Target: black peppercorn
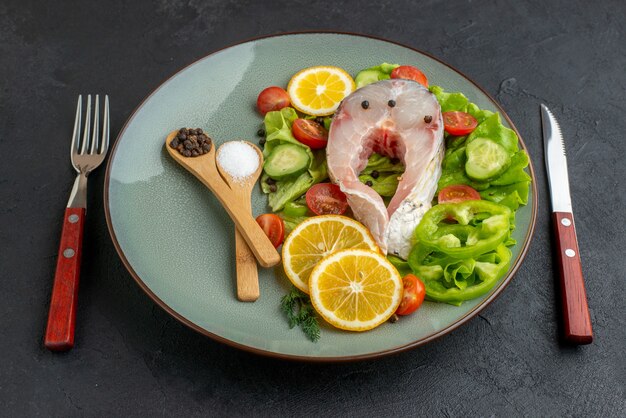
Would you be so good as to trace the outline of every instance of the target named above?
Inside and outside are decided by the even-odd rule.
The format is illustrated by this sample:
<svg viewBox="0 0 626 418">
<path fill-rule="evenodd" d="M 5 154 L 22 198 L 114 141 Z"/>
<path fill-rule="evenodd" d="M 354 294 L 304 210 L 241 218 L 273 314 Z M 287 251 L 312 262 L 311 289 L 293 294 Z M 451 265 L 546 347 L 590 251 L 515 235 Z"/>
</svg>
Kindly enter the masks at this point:
<svg viewBox="0 0 626 418">
<path fill-rule="evenodd" d="M 257 132 L 257 136 L 262 137 L 264 137 L 266 132 L 265 131 L 263 128 L 260 128 Z"/>
<path fill-rule="evenodd" d="M 371 187 L 373 186 L 373 182 L 369 180 L 368 180 L 364 183 L 368 186 Z"/>
<path fill-rule="evenodd" d="M 362 101 L 361 105 L 363 109 L 368 109 L 369 107 L 369 102 L 367 100 L 363 100 L 365 101 Z"/>
<path fill-rule="evenodd" d="M 266 139 L 265 138 L 261 138 L 259 141 L 259 145 L 264 146 L 266 142 Z"/>
<path fill-rule="evenodd" d="M 177 139 L 176 137 L 170 142 L 170 146 L 175 149 L 178 147 L 179 143 L 178 137 Z"/>
<path fill-rule="evenodd" d="M 379 176 L 380 175 L 378 171 L 377 170 L 373 170 L 371 173 L 371 177 L 375 179 L 377 179 Z"/>
<path fill-rule="evenodd" d="M 276 184 L 276 180 L 272 179 L 273 178 L 268 177 L 266 181 L 266 182 L 268 185 L 272 185 Z"/>
<path fill-rule="evenodd" d="M 432 122 L 432 116 L 430 115 L 428 115 L 424 117 L 424 121 L 425 123 L 429 123 Z"/>
<path fill-rule="evenodd" d="M 273 184 L 269 186 L 270 193 L 271 192 L 275 192 L 277 191 L 277 187 L 276 184 Z"/>
<path fill-rule="evenodd" d="M 400 162 L 401 161 L 397 158 L 393 158 L 390 160 L 391 164 L 396 164 Z"/>
<path fill-rule="evenodd" d="M 395 108 L 396 102 L 395 100 L 394 100 L 389 100 L 388 102 L 388 106 L 393 108 L 394 106 Z"/>
</svg>

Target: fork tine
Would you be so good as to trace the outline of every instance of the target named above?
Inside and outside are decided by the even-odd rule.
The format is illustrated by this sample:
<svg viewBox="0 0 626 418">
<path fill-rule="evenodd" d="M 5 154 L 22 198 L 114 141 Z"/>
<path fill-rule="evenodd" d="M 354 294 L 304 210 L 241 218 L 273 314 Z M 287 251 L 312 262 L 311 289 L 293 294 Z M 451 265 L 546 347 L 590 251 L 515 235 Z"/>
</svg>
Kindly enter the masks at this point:
<svg viewBox="0 0 626 418">
<path fill-rule="evenodd" d="M 91 118 L 91 95 L 87 95 L 87 99 L 86 118 L 85 122 L 83 136 L 81 146 L 80 154 L 85 154 L 88 147 L 89 141 L 89 137 Z"/>
<path fill-rule="evenodd" d="M 82 95 L 79 95 L 78 97 L 76 113 L 74 127 L 72 136 L 71 147 L 71 153 L 73 154 L 78 152 L 80 132 L 81 126 L 82 101 Z"/>
<path fill-rule="evenodd" d="M 93 132 L 90 147 L 89 154 L 93 155 L 97 147 L 99 134 L 99 95 L 95 95 L 94 110 Z"/>
<path fill-rule="evenodd" d="M 104 108 L 103 121 L 102 136 L 102 140 L 100 146 L 100 154 L 104 154 L 107 152 L 109 143 L 110 122 L 109 113 L 109 100 L 108 95 L 105 95 Z"/>
</svg>

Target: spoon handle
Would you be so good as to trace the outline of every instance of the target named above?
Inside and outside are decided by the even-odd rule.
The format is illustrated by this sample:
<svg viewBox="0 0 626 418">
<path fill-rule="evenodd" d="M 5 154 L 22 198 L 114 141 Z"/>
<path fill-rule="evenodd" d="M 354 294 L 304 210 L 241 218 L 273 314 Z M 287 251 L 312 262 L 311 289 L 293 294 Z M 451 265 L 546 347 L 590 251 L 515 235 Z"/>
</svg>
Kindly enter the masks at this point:
<svg viewBox="0 0 626 418">
<path fill-rule="evenodd" d="M 213 192 L 233 221 L 261 266 L 266 267 L 271 267 L 277 265 L 280 261 L 280 255 L 262 229 L 243 204 L 240 198 L 231 192 L 232 191 L 219 175 L 215 166 L 205 165 L 204 167 L 195 170 L 194 174 Z"/>
<path fill-rule="evenodd" d="M 257 265 L 254 255 L 245 240 L 239 229 L 235 228 L 236 266 L 237 288 L 237 296 L 240 301 L 249 302 L 256 301 L 260 295 Z M 251 207 L 250 192 L 246 193 L 238 189 L 237 194 L 242 200 L 244 208 L 251 214 Z"/>
</svg>

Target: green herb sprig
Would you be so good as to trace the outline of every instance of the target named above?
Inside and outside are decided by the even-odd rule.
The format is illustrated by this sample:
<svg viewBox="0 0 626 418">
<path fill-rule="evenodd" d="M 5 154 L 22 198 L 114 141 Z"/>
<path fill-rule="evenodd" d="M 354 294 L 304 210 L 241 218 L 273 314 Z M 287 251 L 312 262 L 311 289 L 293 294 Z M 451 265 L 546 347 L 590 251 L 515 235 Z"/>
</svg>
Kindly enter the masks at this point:
<svg viewBox="0 0 626 418">
<path fill-rule="evenodd" d="M 287 316 L 290 328 L 294 328 L 295 326 L 299 326 L 307 337 L 313 342 L 317 342 L 320 337 L 320 329 L 319 324 L 309 297 L 298 289 L 294 287 L 288 294 L 282 297 L 281 302 L 281 309 Z"/>
</svg>

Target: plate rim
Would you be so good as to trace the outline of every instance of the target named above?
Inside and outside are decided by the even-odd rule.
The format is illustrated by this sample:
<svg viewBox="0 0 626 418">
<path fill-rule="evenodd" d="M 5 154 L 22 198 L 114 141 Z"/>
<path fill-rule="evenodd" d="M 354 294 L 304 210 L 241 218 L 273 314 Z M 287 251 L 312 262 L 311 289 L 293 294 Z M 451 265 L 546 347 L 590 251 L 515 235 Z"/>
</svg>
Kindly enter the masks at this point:
<svg viewBox="0 0 626 418">
<path fill-rule="evenodd" d="M 528 148 L 515 125 L 501 106 L 488 92 L 457 68 L 428 53 L 403 43 L 370 34 L 332 30 L 305 30 L 276 33 L 249 38 L 220 48 L 189 63 L 164 80 L 136 106 L 120 130 L 111 148 L 111 152 L 107 162 L 104 182 L 103 201 L 107 229 L 117 253 L 125 267 L 142 290 L 159 306 L 176 319 L 193 330 L 216 341 L 244 351 L 269 357 L 287 360 L 324 363 L 349 362 L 385 357 L 416 348 L 440 338 L 452 332 L 476 316 L 496 299 L 509 284 L 519 269 L 528 252 L 533 237 L 536 224 L 538 205 L 536 179 L 533 163 L 530 157 L 528 167 L 530 174 L 533 200 L 531 208 L 530 224 L 518 256 L 513 262 L 511 270 L 497 289 L 483 301 L 451 325 L 425 338 L 406 344 L 365 354 L 326 357 L 289 354 L 262 349 L 236 342 L 207 330 L 194 323 L 177 312 L 157 296 L 147 285 L 135 271 L 126 257 L 118 241 L 113 226 L 109 206 L 109 191 L 112 163 L 115 158 L 119 141 L 144 104 L 168 82 L 185 70 L 202 60 L 228 49 L 244 44 L 270 38 L 294 35 L 335 34 L 358 37 L 390 43 L 410 50 L 434 60 L 451 69 L 473 85 L 491 101 L 519 138 L 521 148 L 528 152 Z"/>
</svg>

